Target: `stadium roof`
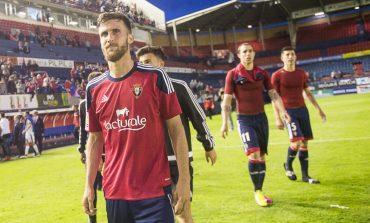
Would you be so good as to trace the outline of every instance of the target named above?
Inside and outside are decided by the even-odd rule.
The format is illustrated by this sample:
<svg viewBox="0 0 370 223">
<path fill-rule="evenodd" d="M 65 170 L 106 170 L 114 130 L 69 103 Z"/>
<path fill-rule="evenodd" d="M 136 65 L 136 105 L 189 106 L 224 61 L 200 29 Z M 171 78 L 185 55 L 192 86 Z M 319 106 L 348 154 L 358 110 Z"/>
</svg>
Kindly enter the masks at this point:
<svg viewBox="0 0 370 223">
<path fill-rule="evenodd" d="M 341 10 L 352 9 L 360 4 L 360 0 L 277 0 L 231 0 L 221 4 L 174 19 L 167 22 L 167 27 L 172 27 L 175 22 L 177 31 L 186 31 L 190 29 L 208 30 L 210 27 L 214 30 L 225 30 L 225 27 L 230 27 L 230 30 L 234 25 L 236 29 L 242 28 L 246 28 L 250 25 L 253 27 L 258 26 L 259 22 L 263 24 L 269 24 L 286 21 L 288 18 L 297 19 L 312 16 L 318 13 L 328 13 Z M 369 4 L 369 1 L 361 1 L 364 4 Z"/>
</svg>

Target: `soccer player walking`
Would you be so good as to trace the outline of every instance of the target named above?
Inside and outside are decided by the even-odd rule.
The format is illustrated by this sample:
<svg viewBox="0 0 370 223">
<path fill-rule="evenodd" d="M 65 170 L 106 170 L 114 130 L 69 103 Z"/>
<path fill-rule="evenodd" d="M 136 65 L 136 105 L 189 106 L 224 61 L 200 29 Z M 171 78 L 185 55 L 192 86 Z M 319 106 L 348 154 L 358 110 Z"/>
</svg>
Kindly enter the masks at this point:
<svg viewBox="0 0 370 223">
<path fill-rule="evenodd" d="M 191 165 L 193 158 L 189 120 L 197 132 L 197 138 L 202 144 L 205 150 L 205 154 L 207 162 L 210 160 L 213 165 L 216 161 L 217 155 L 214 146 L 214 141 L 212 136 L 206 123 L 206 117 L 202 109 L 196 100 L 191 90 L 184 81 L 170 78 L 178 98 L 181 108 L 183 112 L 180 117 L 184 126 L 186 136 L 188 144 L 189 157 L 190 187 L 192 193 L 193 191 L 193 169 Z M 150 64 L 157 67 L 164 67 L 165 55 L 160 47 L 150 46 L 141 47 L 137 52 L 137 56 L 140 62 L 144 64 Z M 166 136 L 168 161 L 170 162 L 170 168 L 171 178 L 174 184 L 176 185 L 178 181 L 178 169 L 176 160 L 170 139 Z M 192 223 L 193 221 L 191 213 L 191 206 L 189 202 L 185 204 L 183 213 L 176 216 L 180 223 Z"/>
<path fill-rule="evenodd" d="M 303 94 L 305 94 L 310 102 L 311 102 L 318 111 L 322 121 L 326 121 L 326 116 L 309 89 L 307 84 L 308 82 L 308 74 L 302 69 L 296 67 L 296 55 L 294 49 L 291 47 L 284 47 L 281 51 L 281 59 L 284 63 L 284 67 L 276 71 L 271 77 L 272 84 L 281 97 L 287 111 L 291 118 L 291 122 L 286 124 L 289 133 L 290 145 L 288 149 L 286 164 L 284 162 L 284 167 L 286 175 L 290 180 L 296 180 L 297 178 L 292 166 L 292 164 L 299 150 L 299 154 L 298 156 L 300 161 L 302 174 L 302 181 L 307 182 L 312 184 L 319 183 L 319 180 L 311 178 L 308 173 L 308 140 L 313 139 L 313 135 L 308 111 L 304 101 Z M 276 120 L 276 124 L 279 129 L 284 129 L 284 124 L 280 117 L 281 109 L 274 104 L 274 108 Z"/>
<path fill-rule="evenodd" d="M 251 179 L 254 185 L 256 203 L 264 208 L 273 201 L 262 193 L 262 189 L 265 176 L 266 167 L 265 160 L 265 154 L 267 154 L 268 140 L 268 121 L 264 109 L 263 90 L 268 91 L 270 98 L 274 101 L 281 111 L 285 120 L 290 123 L 290 118 L 285 109 L 279 96 L 271 84 L 269 74 L 262 69 L 254 65 L 255 52 L 252 46 L 247 43 L 243 43 L 238 48 L 238 56 L 241 62 L 235 68 L 229 71 L 226 77 L 224 99 L 222 103 L 222 122 L 221 133 L 223 138 L 227 137 L 228 129 L 228 118 L 231 108 L 232 96 L 235 95 L 237 104 L 237 118 L 240 136 L 244 145 L 244 150 L 249 160 L 249 171 Z"/>
<path fill-rule="evenodd" d="M 85 128 L 86 124 L 86 99 L 85 99 L 80 102 L 78 110 L 79 115 L 78 113 L 77 117 L 80 119 L 78 120 L 79 126 L 78 134 L 79 144 L 77 151 L 78 150 L 80 154 L 80 159 L 83 164 L 86 164 L 86 153 L 85 153 L 88 134 Z M 102 184 L 102 174 L 101 172 L 102 170 L 104 154 L 103 154 L 94 183 L 94 199 L 93 203 L 95 208 L 96 208 L 97 202 L 97 190 L 101 190 Z M 93 72 L 88 75 L 88 82 L 92 80 L 92 79 L 101 75 L 103 73 L 97 72 Z M 97 216 L 95 215 L 88 215 L 89 221 L 88 219 L 88 223 L 96 223 L 97 221 Z"/>
<path fill-rule="evenodd" d="M 162 69 L 139 65 L 132 60 L 129 48 L 134 41 L 129 19 L 120 13 L 115 12 L 101 13 L 97 21 L 102 51 L 108 63 L 109 71 L 88 83 L 86 103 L 87 107 L 87 114 L 86 123 L 89 134 L 86 151 L 86 159 L 87 173 L 85 191 L 83 197 L 83 206 L 86 213 L 90 215 L 95 214 L 96 210 L 93 204 L 94 196 L 93 186 L 104 145 L 105 151 L 105 159 L 103 179 L 103 188 L 106 201 L 108 223 L 135 222 L 174 222 L 174 214 L 172 208 L 171 181 L 165 145 L 165 123 L 174 147 L 178 165 L 179 179 L 174 197 L 175 213 L 180 214 L 183 210 L 184 205 L 190 198 L 188 152 L 186 138 L 180 117 L 181 109 L 172 85 L 167 75 Z"/>
</svg>

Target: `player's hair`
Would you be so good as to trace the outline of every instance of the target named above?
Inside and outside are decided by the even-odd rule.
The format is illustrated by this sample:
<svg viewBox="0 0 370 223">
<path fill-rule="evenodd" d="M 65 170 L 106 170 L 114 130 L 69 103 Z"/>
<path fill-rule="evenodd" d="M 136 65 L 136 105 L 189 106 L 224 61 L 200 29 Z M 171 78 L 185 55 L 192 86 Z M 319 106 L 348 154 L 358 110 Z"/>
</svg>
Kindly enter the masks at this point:
<svg viewBox="0 0 370 223">
<path fill-rule="evenodd" d="M 251 44 L 247 43 L 243 43 L 239 45 L 237 50 L 239 54 L 240 52 L 240 48 L 243 46 L 249 46 L 254 50 L 253 46 Z"/>
<path fill-rule="evenodd" d="M 5 117 L 5 113 L 1 112 L 3 113 L 0 113 L 0 117 L 3 118 Z"/>
<path fill-rule="evenodd" d="M 127 28 L 130 34 L 131 32 L 132 34 L 132 28 L 130 20 L 122 13 L 118 12 L 105 12 L 100 14 L 97 20 L 97 26 L 99 27 L 101 24 L 106 22 L 110 20 L 118 20 L 122 21 Z"/>
<path fill-rule="evenodd" d="M 146 54 L 147 54 L 151 53 L 158 57 L 162 60 L 164 61 L 166 60 L 166 56 L 161 47 L 157 46 L 145 46 L 137 50 L 136 55 L 137 59 L 138 58 Z"/>
<path fill-rule="evenodd" d="M 295 49 L 291 46 L 286 46 L 281 49 L 281 54 L 285 51 L 295 51 Z"/>
<path fill-rule="evenodd" d="M 92 79 L 101 75 L 103 73 L 96 71 L 92 72 L 88 75 L 88 82 L 92 80 Z"/>
</svg>

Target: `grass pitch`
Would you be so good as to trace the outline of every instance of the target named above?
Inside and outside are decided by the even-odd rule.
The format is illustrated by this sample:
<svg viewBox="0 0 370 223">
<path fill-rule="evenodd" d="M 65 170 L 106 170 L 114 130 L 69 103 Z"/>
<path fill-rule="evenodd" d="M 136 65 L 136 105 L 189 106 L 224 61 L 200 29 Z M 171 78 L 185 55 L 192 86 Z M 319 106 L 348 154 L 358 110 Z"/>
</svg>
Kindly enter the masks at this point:
<svg viewBox="0 0 370 223">
<path fill-rule="evenodd" d="M 226 141 L 220 137 L 220 115 L 207 122 L 216 140 L 218 159 L 216 165 L 212 167 L 206 163 L 203 150 L 200 144 L 193 138 L 194 150 L 194 196 L 192 206 L 193 215 L 196 222 L 201 223 L 290 222 L 370 222 L 370 129 L 370 94 L 329 97 L 318 100 L 328 118 L 327 123 L 321 123 L 318 115 L 309 104 L 309 108 L 315 140 L 309 142 L 310 160 L 310 175 L 321 180 L 321 185 L 311 185 L 301 182 L 299 160 L 296 158 L 294 165 L 298 178 L 297 182 L 290 182 L 284 174 L 283 165 L 289 143 L 286 131 L 277 130 L 274 125 L 271 105 L 265 106 L 270 123 L 270 136 L 269 155 L 267 159 L 267 173 L 264 186 L 265 193 L 273 198 L 274 205 L 267 208 L 258 207 L 254 201 L 252 184 L 247 171 L 247 159 L 242 150 L 241 141 L 236 130 L 230 132 Z M 80 163 L 76 145 L 47 151 L 41 157 L 0 163 L 0 223 L 7 223 L 74 223 L 87 222 L 87 218 L 83 213 L 81 203 L 84 181 L 84 166 Z M 103 197 L 100 191 L 98 197 L 98 222 L 107 222 Z"/>
</svg>

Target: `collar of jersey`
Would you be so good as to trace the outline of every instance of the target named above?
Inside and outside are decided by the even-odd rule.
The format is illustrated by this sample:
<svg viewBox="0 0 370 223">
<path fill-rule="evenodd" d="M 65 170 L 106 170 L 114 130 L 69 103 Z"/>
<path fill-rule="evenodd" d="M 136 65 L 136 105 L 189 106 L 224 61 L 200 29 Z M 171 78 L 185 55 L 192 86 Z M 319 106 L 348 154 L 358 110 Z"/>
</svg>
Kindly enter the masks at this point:
<svg viewBox="0 0 370 223">
<path fill-rule="evenodd" d="M 134 64 L 132 68 L 127 74 L 122 76 L 123 77 L 115 78 L 111 76 L 109 71 L 108 70 L 107 78 L 112 81 L 114 82 L 118 82 L 123 80 L 131 76 L 135 71 L 137 67 L 137 63 L 135 61 Z"/>
<path fill-rule="evenodd" d="M 252 82 L 256 81 L 254 79 L 256 68 L 254 65 L 253 70 L 247 71 L 243 64 L 240 63 L 237 67 L 237 70 L 238 74 L 246 78 L 251 82 Z"/>
</svg>

